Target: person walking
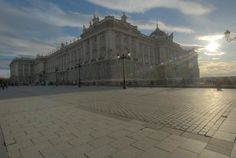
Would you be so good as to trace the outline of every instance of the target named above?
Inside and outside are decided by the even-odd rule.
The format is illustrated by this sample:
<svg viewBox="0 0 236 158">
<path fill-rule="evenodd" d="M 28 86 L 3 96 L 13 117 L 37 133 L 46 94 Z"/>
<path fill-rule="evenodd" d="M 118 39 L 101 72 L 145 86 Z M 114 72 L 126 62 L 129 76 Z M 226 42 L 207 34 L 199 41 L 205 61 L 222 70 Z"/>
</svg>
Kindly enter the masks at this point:
<svg viewBox="0 0 236 158">
<path fill-rule="evenodd" d="M 6 83 L 6 90 L 8 90 L 8 81 L 4 82 Z"/>
<path fill-rule="evenodd" d="M 0 90 L 2 90 L 2 80 L 0 80 Z"/>
<path fill-rule="evenodd" d="M 1 82 L 1 89 L 4 90 L 4 83 L 2 79 Z"/>
</svg>

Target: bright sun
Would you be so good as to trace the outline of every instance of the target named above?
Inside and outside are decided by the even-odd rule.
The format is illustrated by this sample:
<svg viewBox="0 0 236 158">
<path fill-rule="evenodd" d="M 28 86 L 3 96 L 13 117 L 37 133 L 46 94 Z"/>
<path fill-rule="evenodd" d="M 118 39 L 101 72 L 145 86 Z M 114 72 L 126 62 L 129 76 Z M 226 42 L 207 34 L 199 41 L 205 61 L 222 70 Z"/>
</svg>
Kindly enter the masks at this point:
<svg viewBox="0 0 236 158">
<path fill-rule="evenodd" d="M 216 52 L 220 46 L 220 44 L 216 42 L 210 42 L 205 48 L 210 52 Z"/>
</svg>

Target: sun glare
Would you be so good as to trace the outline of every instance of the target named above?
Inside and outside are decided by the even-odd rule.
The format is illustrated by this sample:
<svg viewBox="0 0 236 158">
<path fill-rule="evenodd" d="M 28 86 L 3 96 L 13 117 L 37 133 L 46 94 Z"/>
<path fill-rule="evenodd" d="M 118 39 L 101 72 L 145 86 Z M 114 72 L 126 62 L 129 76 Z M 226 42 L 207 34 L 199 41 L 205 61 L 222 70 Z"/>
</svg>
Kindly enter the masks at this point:
<svg viewBox="0 0 236 158">
<path fill-rule="evenodd" d="M 205 48 L 210 52 L 216 52 L 220 46 L 220 44 L 216 42 L 210 42 Z"/>
</svg>

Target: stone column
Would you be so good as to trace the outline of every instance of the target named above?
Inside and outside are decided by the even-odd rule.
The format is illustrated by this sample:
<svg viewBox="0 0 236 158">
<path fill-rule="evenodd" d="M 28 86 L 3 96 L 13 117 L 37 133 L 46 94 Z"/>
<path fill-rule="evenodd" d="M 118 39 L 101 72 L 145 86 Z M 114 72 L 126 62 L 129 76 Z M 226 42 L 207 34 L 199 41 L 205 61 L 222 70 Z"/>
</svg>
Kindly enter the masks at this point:
<svg viewBox="0 0 236 158">
<path fill-rule="evenodd" d="M 111 30 L 109 30 L 108 33 L 108 41 L 107 39 L 108 43 L 107 41 L 108 46 L 107 44 L 108 54 L 109 52 L 108 57 L 110 58 L 114 58 L 116 56 L 115 51 L 115 35 L 113 31 Z"/>
<path fill-rule="evenodd" d="M 90 63 L 92 59 L 93 43 L 94 42 L 92 38 L 90 38 L 89 41 L 89 52 L 88 57 L 89 61 L 88 62 Z"/>
<path fill-rule="evenodd" d="M 105 50 L 104 58 L 106 59 L 110 57 L 110 53 L 109 55 L 110 51 L 109 53 L 110 43 L 110 31 L 106 31 L 105 34 L 105 48 L 104 52 Z"/>
<path fill-rule="evenodd" d="M 120 41 L 121 39 L 120 47 L 120 51 L 122 51 L 118 53 L 120 53 L 120 55 L 125 52 L 123 52 L 124 48 L 124 36 L 121 32 L 120 34 Z"/>
<path fill-rule="evenodd" d="M 115 59 L 117 55 L 116 52 L 116 38 L 115 40 L 116 36 L 116 35 L 114 31 L 112 29 L 111 31 L 112 41 L 111 39 L 112 43 L 111 45 L 113 46 L 111 46 L 112 50 L 112 55 Z"/>
<path fill-rule="evenodd" d="M 128 34 L 127 38 L 128 44 L 128 49 L 130 52 L 131 54 L 132 52 L 131 53 L 132 49 L 132 40 L 130 36 Z M 127 51 L 126 54 L 128 53 Z"/>
<path fill-rule="evenodd" d="M 152 61 L 151 56 L 152 51 L 151 53 L 151 48 L 152 47 L 148 46 L 148 64 L 151 65 L 151 59 Z"/>
<path fill-rule="evenodd" d="M 96 55 L 97 59 L 97 61 L 100 57 L 100 34 L 98 34 L 97 37 L 97 57 Z"/>
</svg>

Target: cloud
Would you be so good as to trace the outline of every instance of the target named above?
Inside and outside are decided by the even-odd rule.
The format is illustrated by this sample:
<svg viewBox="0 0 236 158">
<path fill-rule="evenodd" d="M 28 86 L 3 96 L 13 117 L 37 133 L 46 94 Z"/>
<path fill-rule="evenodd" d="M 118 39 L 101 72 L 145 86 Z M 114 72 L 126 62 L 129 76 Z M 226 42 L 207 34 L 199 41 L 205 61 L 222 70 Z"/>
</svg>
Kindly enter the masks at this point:
<svg viewBox="0 0 236 158">
<path fill-rule="evenodd" d="M 225 52 L 221 51 L 217 49 L 218 50 L 212 51 L 208 50 L 207 47 L 204 47 L 200 48 L 196 48 L 198 49 L 194 50 L 200 54 L 204 54 L 208 56 L 221 56 L 225 54 Z"/>
<path fill-rule="evenodd" d="M 13 60 L 14 56 L 8 55 L 1 55 L 0 53 L 0 78 L 6 78 L 10 77 L 9 65 L 12 60 Z"/>
<path fill-rule="evenodd" d="M 203 47 L 201 46 L 203 45 L 195 44 L 189 44 L 183 43 L 179 43 L 182 48 L 186 50 L 193 50 L 191 49 L 197 50 Z"/>
<path fill-rule="evenodd" d="M 195 39 L 202 41 L 210 41 L 208 42 L 216 41 L 220 40 L 224 38 L 224 35 L 222 34 L 215 34 L 213 35 L 207 35 L 201 36 L 197 36 Z"/>
<path fill-rule="evenodd" d="M 206 52 L 203 54 L 210 56 L 221 56 L 225 54 L 225 52 L 221 52 L 220 51 L 216 52 Z"/>
<path fill-rule="evenodd" d="M 31 40 L 13 37 L 5 36 L 1 36 L 0 34 L 0 42 L 5 46 L 5 50 L 4 48 L 3 53 L 13 54 L 17 56 L 24 55 L 35 55 L 39 53 L 45 52 L 50 49 L 54 49 L 55 48 L 54 46 L 43 42 L 39 40 Z"/>
<path fill-rule="evenodd" d="M 60 27 L 81 27 L 85 24 L 88 24 L 90 19 L 91 19 L 92 15 L 88 14 L 83 14 L 79 12 L 68 11 L 64 11 L 54 4 L 45 2 L 43 3 L 44 7 L 37 8 L 37 5 L 40 5 L 36 2 L 34 2 L 33 5 L 36 8 L 31 8 L 24 9 L 28 12 L 31 12 L 31 15 L 40 20 L 51 25 L 54 25 Z M 42 4 L 42 2 L 39 3 Z"/>
<path fill-rule="evenodd" d="M 223 76 L 236 76 L 236 60 L 230 61 L 220 61 L 216 60 L 210 61 L 201 61 L 200 59 L 199 64 L 201 77 L 206 77 Z"/>
<path fill-rule="evenodd" d="M 64 31 L 64 28 L 67 27 L 75 28 L 79 30 L 83 24 L 87 22 L 91 19 L 92 15 L 78 13 L 80 12 L 65 11 L 61 9 L 55 4 L 43 1 L 37 1 L 33 0 L 29 1 L 29 5 L 25 6 L 19 5 L 14 5 L 7 1 L 0 1 L 0 41 L 0 58 L 2 58 L 1 54 L 2 55 L 17 57 L 18 56 L 34 56 L 38 54 L 47 54 L 50 50 L 55 49 L 58 45 L 59 47 L 61 42 L 69 41 L 76 38 L 80 34 L 69 34 Z M 7 66 L 9 69 L 9 63 L 1 61 L 1 70 L 6 70 Z"/>
<path fill-rule="evenodd" d="M 11 48 L 16 54 L 18 52 L 14 50 L 18 50 L 20 55 L 24 50 L 27 54 L 31 52 L 34 56 L 36 52 L 40 53 L 45 50 L 54 48 L 58 45 L 64 40 L 71 40 L 77 37 L 70 35 L 66 34 L 63 29 L 66 27 L 81 28 L 83 24 L 87 23 L 91 19 L 92 15 L 86 14 L 82 14 L 78 12 L 65 11 L 61 9 L 55 4 L 41 1 L 40 2 L 32 0 L 34 1 L 29 1 L 31 5 L 28 7 L 17 6 L 10 5 L 3 1 L 0 6 L 0 46 L 2 51 L 1 53 L 11 52 Z"/>
<path fill-rule="evenodd" d="M 167 24 L 161 21 L 158 21 L 158 26 L 159 24 L 160 29 L 162 29 L 166 31 L 174 32 L 187 33 L 194 33 L 194 30 L 190 28 L 181 26 L 175 26 Z M 131 20 L 131 23 L 138 26 L 140 28 L 138 29 L 149 30 L 155 30 L 157 22 L 154 20 Z"/>
<path fill-rule="evenodd" d="M 5 69 L 0 69 L 0 78 L 6 78 L 10 77 L 10 71 Z"/>
<path fill-rule="evenodd" d="M 202 1 L 184 0 L 171 0 L 167 1 L 161 0 L 154 0 L 150 1 L 144 0 L 98 0 L 87 0 L 90 2 L 96 5 L 100 6 L 114 10 L 118 10 L 133 13 L 138 13 L 147 11 L 154 8 L 162 8 L 175 9 L 183 13 L 183 14 L 192 15 L 202 15 L 210 13 L 214 8 L 214 7 L 208 4 L 204 3 L 205 4 L 199 3 Z"/>
<path fill-rule="evenodd" d="M 221 50 L 221 43 L 223 38 L 224 40 L 224 35 L 222 34 L 217 33 L 213 34 L 200 36 L 196 36 L 195 38 L 196 40 L 204 42 L 204 46 L 201 48 L 197 49 L 197 52 L 203 54 L 210 56 L 220 56 L 225 54 L 225 52 Z"/>
</svg>

